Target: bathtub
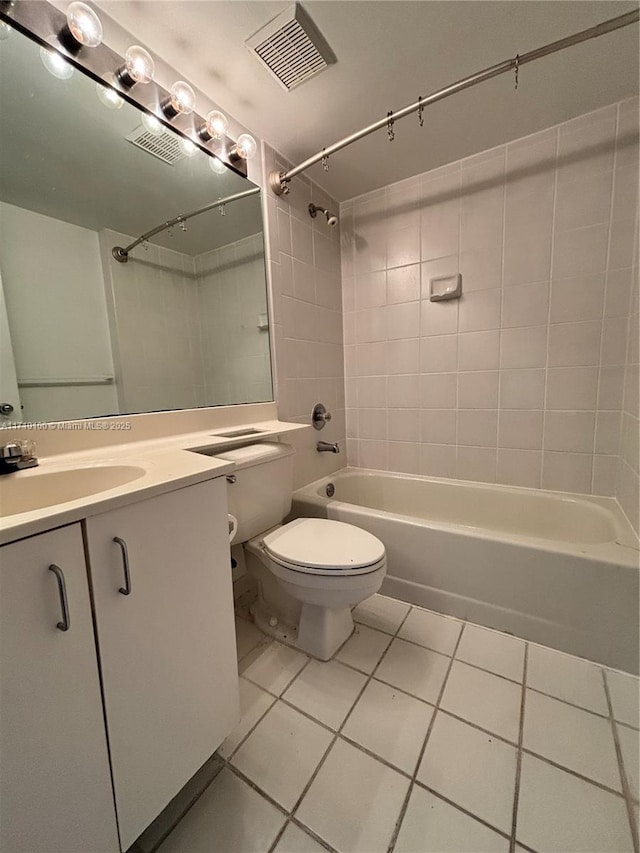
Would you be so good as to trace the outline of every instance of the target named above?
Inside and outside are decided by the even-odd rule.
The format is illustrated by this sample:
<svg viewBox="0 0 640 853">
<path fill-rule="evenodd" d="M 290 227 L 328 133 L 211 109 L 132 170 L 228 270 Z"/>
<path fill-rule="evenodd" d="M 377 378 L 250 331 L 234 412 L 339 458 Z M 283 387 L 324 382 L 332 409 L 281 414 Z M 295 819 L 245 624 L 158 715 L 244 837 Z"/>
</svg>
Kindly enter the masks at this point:
<svg viewBox="0 0 640 853">
<path fill-rule="evenodd" d="M 387 547 L 388 572 L 380 592 L 399 599 L 503 631 L 628 672 L 638 673 L 639 555 L 637 537 L 614 499 L 347 468 L 294 492 L 292 517 L 323 517 L 355 524 L 378 536 Z M 326 494 L 329 484 L 335 489 L 332 498 Z"/>
</svg>

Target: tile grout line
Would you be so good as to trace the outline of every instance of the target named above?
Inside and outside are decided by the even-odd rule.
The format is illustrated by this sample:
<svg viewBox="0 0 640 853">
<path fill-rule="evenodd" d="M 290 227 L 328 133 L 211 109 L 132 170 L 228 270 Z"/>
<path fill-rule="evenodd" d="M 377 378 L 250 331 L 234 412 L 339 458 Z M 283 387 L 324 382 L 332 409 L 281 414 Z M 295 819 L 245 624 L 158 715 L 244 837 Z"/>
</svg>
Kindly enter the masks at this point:
<svg viewBox="0 0 640 853">
<path fill-rule="evenodd" d="M 523 743 L 527 681 L 528 659 L 529 646 L 527 642 L 524 652 L 523 671 L 520 714 L 519 729 L 517 749 L 515 782 L 512 819 L 512 823 L 509 853 L 514 853 L 516 844 L 517 817 L 518 812 L 522 765 Z"/>
<path fill-rule="evenodd" d="M 614 743 L 623 793 L 628 817 L 633 846 L 635 853 L 639 853 L 640 846 L 638 835 L 638 828 L 635 821 L 634 808 L 634 804 L 627 776 L 616 724 L 613 712 L 613 705 L 610 694 L 608 682 L 604 670 L 602 670 L 603 683 L 609 710 L 609 717 Z"/>
<path fill-rule="evenodd" d="M 491 830 L 497 834 L 507 842 L 510 837 L 509 833 L 502 830 L 467 809 L 467 808 L 452 800 L 435 789 L 417 779 L 414 781 L 414 786 L 431 794 L 467 816 Z"/>
<path fill-rule="evenodd" d="M 611 794 L 618 797 L 624 797 L 623 792 L 610 787 L 599 781 L 586 776 L 568 766 L 556 762 L 544 755 L 529 749 L 523 746 L 519 747 L 518 741 L 510 740 L 502 735 L 458 714 L 445 708 L 439 707 L 438 711 L 442 714 L 458 721 L 503 743 L 516 749 L 520 748 L 523 754 L 529 755 L 550 766 L 563 771 L 570 775 Z M 333 735 L 338 735 L 338 737 L 374 758 L 407 778 L 412 779 L 411 774 L 392 764 L 363 745 L 345 735 L 340 731 L 333 729 L 328 725 L 317 718 L 313 717 L 310 713 L 300 708 L 281 696 L 265 691 L 274 701 L 260 718 L 259 723 L 266 714 L 273 706 L 277 700 L 321 727 Z M 435 712 L 435 705 L 429 702 L 421 697 L 411 693 L 389 682 L 383 680 L 372 675 L 364 686 L 366 688 L 371 681 L 375 681 L 423 704 Z M 545 694 L 530 687 L 525 688 L 536 693 L 547 696 L 564 704 L 582 711 L 589 713 L 599 719 L 608 720 L 608 717 L 604 717 L 588 710 L 559 699 L 549 694 Z M 240 747 L 252 732 L 258 724 L 257 722 L 234 751 L 233 756 Z M 361 671 L 347 665 L 348 664 L 342 664 L 361 675 L 368 675 Z M 508 679 L 503 679 L 520 687 L 523 683 L 513 682 Z M 250 683 L 257 687 L 261 686 L 250 681 Z M 361 694 L 359 694 L 354 705 L 358 702 Z M 460 662 L 456 657 L 453 662 Z M 379 662 L 382 663 L 382 656 Z M 634 731 L 630 726 L 626 726 Z M 344 725 L 347 721 L 345 718 Z M 478 819 L 482 820 L 474 815 Z"/>
<path fill-rule="evenodd" d="M 437 698 L 432 716 L 421 748 L 418 754 L 418 758 L 411 778 L 411 782 L 408 789 L 394 828 L 390 842 L 387 849 L 387 853 L 393 853 L 406 812 L 410 798 L 423 757 L 439 711 L 440 705 L 454 661 L 466 627 L 467 623 L 463 622 L 460 632 L 456 642 Z"/>
<path fill-rule="evenodd" d="M 333 737 L 310 778 L 290 811 L 285 810 L 287 817 L 285 824 L 278 836 L 269 849 L 269 853 L 273 852 L 278 841 L 289 823 L 293 823 L 306 831 L 333 853 L 337 853 L 331 846 L 295 816 L 296 812 L 321 769 L 338 739 L 342 729 L 346 724 L 367 686 L 373 678 L 373 674 L 381 663 L 393 643 L 389 643 L 372 672 L 367 678 L 345 718 L 337 730 L 332 730 L 327 726 L 289 703 L 280 695 L 277 699 L 307 717 L 314 722 L 332 733 Z M 396 637 L 413 608 L 410 604 L 407 610 L 391 640 Z M 227 767 L 246 781 L 250 781 L 229 762 Z M 266 794 L 261 788 L 254 783 L 250 785 L 259 793 Z M 305 666 L 301 668 L 300 673 L 305 668 L 311 659 L 310 657 Z M 283 694 L 293 682 L 295 677 L 284 690 Z M 269 710 L 276 704 L 272 703 Z M 282 811 L 283 806 L 277 806 Z M 266 795 L 270 801 L 273 799 Z"/>
</svg>

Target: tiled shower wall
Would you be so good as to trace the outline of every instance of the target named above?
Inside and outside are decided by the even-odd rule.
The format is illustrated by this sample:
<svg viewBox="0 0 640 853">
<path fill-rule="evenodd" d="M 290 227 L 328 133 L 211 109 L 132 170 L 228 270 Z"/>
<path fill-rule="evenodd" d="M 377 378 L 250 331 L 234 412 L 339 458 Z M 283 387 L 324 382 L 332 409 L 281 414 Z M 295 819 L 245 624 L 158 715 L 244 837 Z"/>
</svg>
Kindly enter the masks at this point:
<svg viewBox="0 0 640 853">
<path fill-rule="evenodd" d="M 637 367 L 627 367 L 623 476 L 619 471 L 625 370 L 634 275 L 638 177 L 638 104 L 630 99 L 509 144 L 357 198 L 341 205 L 344 327 L 349 465 L 551 489 L 614 495 L 622 480 L 631 492 L 631 474 L 637 478 Z M 429 278 L 462 272 L 463 298 L 447 302 L 429 302 Z"/>
<path fill-rule="evenodd" d="M 279 417 L 284 420 L 310 424 L 313 404 L 323 401 L 333 418 L 320 433 L 312 429 L 296 440 L 295 487 L 306 484 L 346 465 L 345 441 L 343 340 L 340 253 L 340 226 L 330 229 L 322 215 L 312 219 L 307 211 L 310 201 L 337 212 L 338 204 L 304 176 L 292 180 L 290 195 L 278 197 L 266 191 L 267 256 L 269 260 L 271 286 L 275 391 Z M 264 145 L 264 174 L 291 166 L 278 154 Z M 314 447 L 319 439 L 339 443 L 341 454 L 318 453 Z"/>
</svg>

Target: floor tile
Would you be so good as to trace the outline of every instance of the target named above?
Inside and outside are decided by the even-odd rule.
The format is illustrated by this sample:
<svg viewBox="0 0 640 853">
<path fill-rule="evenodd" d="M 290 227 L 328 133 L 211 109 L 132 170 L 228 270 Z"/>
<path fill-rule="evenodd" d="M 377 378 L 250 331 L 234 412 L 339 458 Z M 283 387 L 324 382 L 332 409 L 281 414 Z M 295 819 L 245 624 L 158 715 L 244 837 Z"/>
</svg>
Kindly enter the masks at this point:
<svg viewBox="0 0 640 853">
<path fill-rule="evenodd" d="M 618 726 L 617 731 L 622 754 L 623 762 L 631 792 L 635 799 L 640 798 L 639 789 L 639 760 L 640 750 L 639 743 L 640 733 L 636 730 L 622 726 Z"/>
<path fill-rule="evenodd" d="M 464 853 L 508 853 L 509 841 L 487 827 L 420 787 L 414 786 L 400 830 L 394 853 Z"/>
<path fill-rule="evenodd" d="M 409 785 L 409 780 L 339 738 L 309 789 L 296 814 L 299 820 L 341 853 L 386 853 Z"/>
<path fill-rule="evenodd" d="M 280 695 L 302 668 L 309 658 L 304 654 L 296 650 L 278 643 L 273 643 L 242 673 L 246 678 L 272 693 Z"/>
<path fill-rule="evenodd" d="M 511 829 L 517 753 L 517 749 L 489 735 L 439 712 L 427 744 L 426 750 L 417 775 L 418 780 L 502 831 L 509 833 Z"/>
<path fill-rule="evenodd" d="M 429 611 L 413 608 L 399 631 L 398 636 L 447 655 L 452 655 L 464 623 L 458 620 L 440 615 Z"/>
<path fill-rule="evenodd" d="M 361 624 L 356 623 L 354 632 L 350 638 L 336 655 L 336 659 L 368 674 L 374 670 L 391 641 L 391 637 L 387 634 L 373 629 Z"/>
<path fill-rule="evenodd" d="M 232 764 L 275 800 L 287 809 L 292 809 L 319 763 L 332 740 L 331 733 L 295 710 L 277 701 L 232 758 Z"/>
<path fill-rule="evenodd" d="M 391 634 L 395 634 L 409 610 L 411 605 L 377 594 L 363 602 L 354 609 L 353 614 L 354 621 Z"/>
<path fill-rule="evenodd" d="M 286 819 L 284 815 L 263 797 L 229 770 L 225 769 L 215 779 L 160 847 L 160 853 L 209 853 L 213 851 L 231 853 L 267 853 Z"/>
<path fill-rule="evenodd" d="M 218 753 L 227 760 L 243 739 L 263 715 L 276 700 L 268 693 L 242 678 L 239 679 L 240 709 L 241 719 L 236 727 L 219 748 Z"/>
<path fill-rule="evenodd" d="M 623 723 L 639 728 L 640 724 L 639 718 L 640 714 L 639 706 L 640 702 L 640 682 L 637 677 L 610 670 L 606 670 L 606 676 L 613 709 L 614 718 Z"/>
<path fill-rule="evenodd" d="M 456 660 L 453 664 L 441 702 L 440 707 L 517 744 L 519 733 L 521 698 L 522 690 L 521 686 L 498 676 L 483 671 Z"/>
<path fill-rule="evenodd" d="M 584 708 L 608 716 L 608 710 L 601 669 L 597 666 L 581 659 L 539 646 L 530 645 L 529 650 L 527 674 L 527 686 L 531 687 Z"/>
<path fill-rule="evenodd" d="M 283 698 L 301 710 L 317 719 L 334 730 L 338 729 L 353 706 L 367 679 L 365 675 L 334 661 L 322 662 L 312 659 L 300 675 L 284 693 Z"/>
<path fill-rule="evenodd" d="M 527 689 L 523 739 L 523 747 L 615 790 L 622 789 L 611 721 Z"/>
<path fill-rule="evenodd" d="M 257 628 L 254 623 L 236 616 L 235 622 L 236 628 L 237 657 L 240 662 L 249 652 L 261 643 L 271 640 Z"/>
<path fill-rule="evenodd" d="M 375 677 L 427 701 L 435 704 L 445 678 L 450 659 L 437 653 L 395 638 L 377 670 Z"/>
<path fill-rule="evenodd" d="M 623 798 L 605 791 L 534 757 L 523 754 L 516 836 L 519 842 L 545 853 L 628 853 L 633 849 L 626 809 Z"/>
<path fill-rule="evenodd" d="M 456 658 L 483 668 L 502 676 L 521 682 L 523 676 L 525 644 L 520 640 L 508 636 L 502 633 L 473 625 L 467 624 L 457 651 Z"/>
<path fill-rule="evenodd" d="M 274 853 L 325 853 L 326 848 L 308 834 L 293 823 L 289 823 L 275 848 Z"/>
<path fill-rule="evenodd" d="M 352 713 L 342 733 L 400 769 L 410 774 L 414 772 L 433 712 L 433 707 L 372 679 L 367 686 Z"/>
</svg>

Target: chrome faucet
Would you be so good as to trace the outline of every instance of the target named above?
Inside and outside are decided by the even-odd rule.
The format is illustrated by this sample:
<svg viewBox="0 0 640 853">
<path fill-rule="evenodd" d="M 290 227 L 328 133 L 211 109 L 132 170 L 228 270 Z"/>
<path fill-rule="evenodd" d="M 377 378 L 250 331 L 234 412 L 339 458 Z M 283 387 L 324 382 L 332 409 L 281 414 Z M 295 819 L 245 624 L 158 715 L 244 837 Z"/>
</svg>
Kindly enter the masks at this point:
<svg viewBox="0 0 640 853">
<path fill-rule="evenodd" d="M 35 467 L 39 464 L 35 455 L 35 445 L 30 441 L 12 442 L 0 446 L 0 475 L 12 473 L 16 471 L 28 468 Z"/>
<path fill-rule="evenodd" d="M 318 452 L 326 452 L 339 453 L 340 451 L 338 443 L 331 443 L 324 441 L 318 441 L 316 448 Z"/>
</svg>

